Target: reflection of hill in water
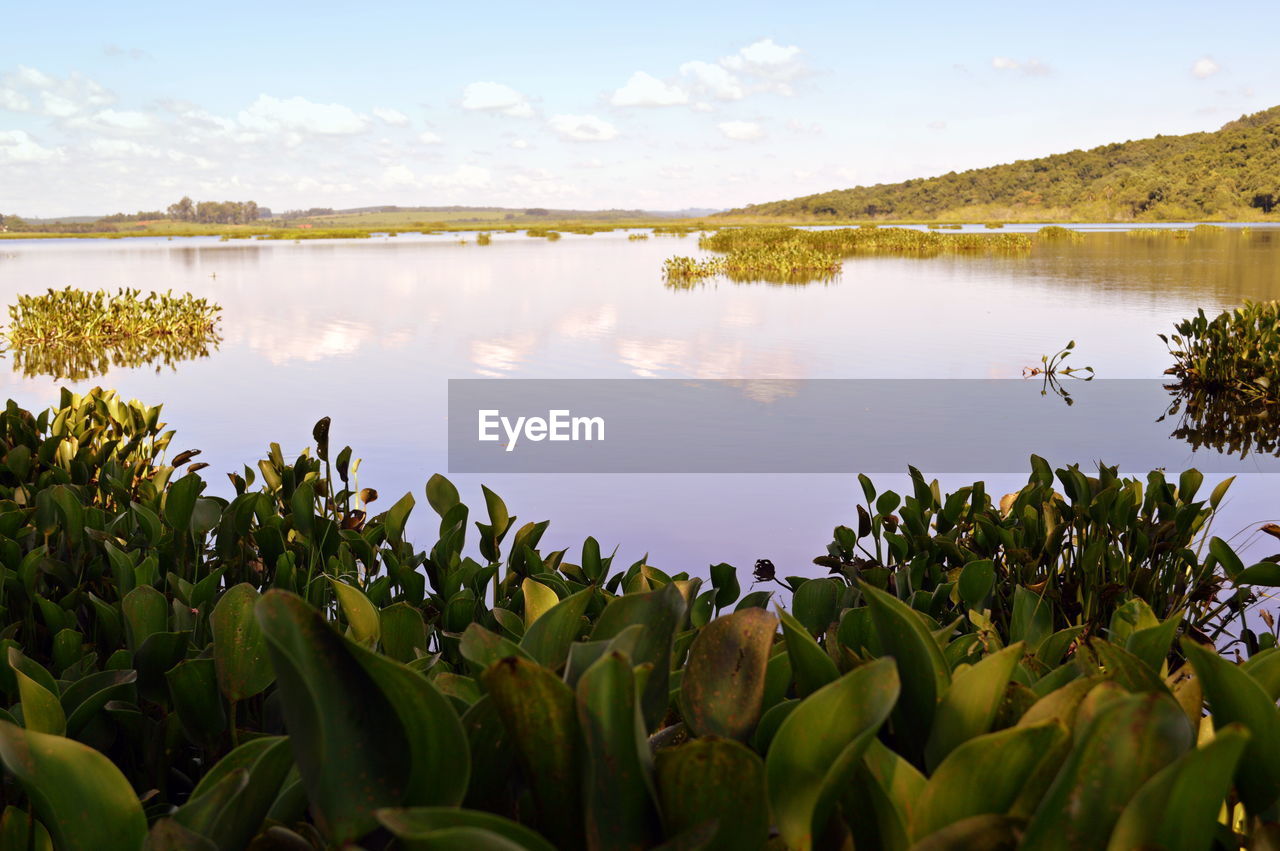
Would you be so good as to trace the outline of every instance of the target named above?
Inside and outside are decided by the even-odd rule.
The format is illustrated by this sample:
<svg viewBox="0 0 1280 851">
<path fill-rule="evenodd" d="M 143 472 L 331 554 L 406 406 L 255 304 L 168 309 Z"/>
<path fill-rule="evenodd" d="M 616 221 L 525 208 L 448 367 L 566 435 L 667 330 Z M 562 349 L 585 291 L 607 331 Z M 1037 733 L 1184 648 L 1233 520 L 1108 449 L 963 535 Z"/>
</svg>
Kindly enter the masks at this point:
<svg viewBox="0 0 1280 851">
<path fill-rule="evenodd" d="M 1111 291 L 1132 296 L 1148 296 L 1154 301 L 1212 298 L 1215 303 L 1236 304 L 1246 299 L 1280 299 L 1280 268 L 1275 264 L 1280 245 L 1280 228 L 1253 227 L 1244 232 L 1239 228 L 1228 228 L 1224 232 L 1194 233 L 1183 239 L 1170 235 L 1133 235 L 1123 232 L 1091 232 L 1079 241 L 1038 241 L 1030 255 L 1011 258 L 931 258 L 927 262 L 981 264 L 996 274 L 1071 288 Z"/>
<path fill-rule="evenodd" d="M 9 349 L 14 371 L 28 378 L 46 376 L 61 380 L 81 381 L 102 376 L 113 368 L 132 368 L 153 365 L 158 373 L 163 366 L 174 370 L 180 362 L 206 357 L 218 348 L 221 339 L 213 332 L 201 337 L 173 336 L 126 340 L 111 346 L 89 343 L 47 343 Z"/>
<path fill-rule="evenodd" d="M 1174 399 L 1161 421 L 1176 417 L 1176 427 L 1170 436 L 1188 443 L 1194 450 L 1211 449 L 1232 456 L 1246 457 L 1252 454 L 1280 457 L 1280 405 L 1240 401 L 1226 394 L 1213 394 L 1170 386 Z"/>
</svg>

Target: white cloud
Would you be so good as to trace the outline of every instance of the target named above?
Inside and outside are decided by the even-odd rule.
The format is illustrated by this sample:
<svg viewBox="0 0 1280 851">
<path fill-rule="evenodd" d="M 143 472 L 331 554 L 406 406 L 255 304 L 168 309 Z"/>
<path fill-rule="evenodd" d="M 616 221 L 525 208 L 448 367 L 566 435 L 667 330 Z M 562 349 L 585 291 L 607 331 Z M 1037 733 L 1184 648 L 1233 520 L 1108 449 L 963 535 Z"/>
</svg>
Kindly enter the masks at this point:
<svg viewBox="0 0 1280 851">
<path fill-rule="evenodd" d="M 91 118 L 92 123 L 114 130 L 130 132 L 142 132 L 152 129 L 155 125 L 154 117 L 138 111 L 124 111 L 108 109 L 95 113 Z"/>
<path fill-rule="evenodd" d="M 406 126 L 410 123 L 409 117 L 401 111 L 395 109 L 379 107 L 375 107 L 372 111 L 373 115 L 388 125 L 401 127 Z"/>
<path fill-rule="evenodd" d="M 58 78 L 27 66 L 19 66 L 16 70 L 3 77 L 4 88 L 0 90 L 0 107 L 17 111 L 33 111 L 32 97 L 38 98 L 40 105 L 38 112 L 49 117 L 66 118 L 81 112 L 106 106 L 114 102 L 115 96 L 100 84 L 77 73 L 64 78 Z"/>
<path fill-rule="evenodd" d="M 683 63 L 680 67 L 680 74 L 691 78 L 697 91 L 711 97 L 722 100 L 740 100 L 746 95 L 741 82 L 736 76 L 722 66 L 698 60 Z"/>
<path fill-rule="evenodd" d="M 0 162 L 13 163 L 32 163 L 45 162 L 58 158 L 61 154 L 60 149 L 53 149 L 41 146 L 27 132 L 20 130 L 0 131 Z"/>
<path fill-rule="evenodd" d="M 617 127 L 597 117 L 589 115 L 571 115 L 563 114 L 552 116 L 549 122 L 552 128 L 564 138 L 575 141 L 608 141 L 614 139 L 618 134 Z"/>
<path fill-rule="evenodd" d="M 614 106 L 629 107 L 668 106 L 686 104 L 689 99 L 688 94 L 677 86 L 666 83 L 642 71 L 636 71 L 624 86 L 614 92 L 611 102 Z"/>
<path fill-rule="evenodd" d="M 730 70 L 756 78 L 760 81 L 761 88 L 787 95 L 792 94 L 791 82 L 807 73 L 801 58 L 802 50 L 796 45 L 782 46 L 774 42 L 772 38 L 765 38 L 740 49 L 738 53 L 721 59 L 720 65 Z"/>
<path fill-rule="evenodd" d="M 16 112 L 25 112 L 31 110 L 31 101 L 22 93 L 11 88 L 0 88 L 0 109 Z"/>
<path fill-rule="evenodd" d="M 1205 79 L 1212 76 L 1220 71 L 1221 67 L 1213 58 L 1205 56 L 1199 59 L 1194 62 L 1191 68 L 1191 72 L 1197 79 Z"/>
<path fill-rule="evenodd" d="M 524 139 L 515 139 L 509 144 L 513 149 L 522 150 L 528 149 L 530 147 L 530 143 Z"/>
<path fill-rule="evenodd" d="M 756 122 L 744 121 L 725 121 L 717 125 L 724 136 L 735 141 L 748 141 L 762 138 L 764 134 L 760 125 Z"/>
<path fill-rule="evenodd" d="M 1002 56 L 993 57 L 991 64 L 994 69 L 1001 71 L 1019 72 L 1027 76 L 1049 76 L 1052 72 L 1051 67 L 1039 60 L 1034 58 L 1022 61 Z"/>
<path fill-rule="evenodd" d="M 416 185 L 417 181 L 416 177 L 410 169 L 403 165 L 397 165 L 386 168 L 382 173 L 380 182 L 384 187 L 391 188 Z"/>
<path fill-rule="evenodd" d="M 426 185 L 439 189 L 479 189 L 487 187 L 491 182 L 491 174 L 489 170 L 482 167 L 470 165 L 460 165 L 451 172 L 441 174 L 424 176 L 423 181 Z"/>
<path fill-rule="evenodd" d="M 481 81 L 472 83 L 466 86 L 463 93 L 462 106 L 465 110 L 498 112 L 512 117 L 530 117 L 534 112 L 525 95 L 506 85 L 494 82 Z"/>
<path fill-rule="evenodd" d="M 420 143 L 430 145 L 443 143 L 443 139 L 437 134 L 431 131 L 425 131 L 418 135 L 418 140 Z"/>
<path fill-rule="evenodd" d="M 346 135 L 359 133 L 367 129 L 369 122 L 368 118 L 343 105 L 315 103 L 299 96 L 283 99 L 263 94 L 248 108 L 240 112 L 238 118 L 241 125 L 248 129 L 260 132 L 278 132 L 307 133 L 321 135 Z"/>
</svg>

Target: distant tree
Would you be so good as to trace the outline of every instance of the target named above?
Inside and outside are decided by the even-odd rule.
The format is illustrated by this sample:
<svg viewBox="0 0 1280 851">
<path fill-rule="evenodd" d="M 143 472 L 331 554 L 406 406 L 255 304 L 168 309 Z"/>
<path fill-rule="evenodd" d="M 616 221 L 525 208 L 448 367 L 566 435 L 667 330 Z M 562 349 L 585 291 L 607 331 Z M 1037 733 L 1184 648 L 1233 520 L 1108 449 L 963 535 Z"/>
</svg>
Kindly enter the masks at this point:
<svg viewBox="0 0 1280 851">
<path fill-rule="evenodd" d="M 180 201 L 169 206 L 167 211 L 169 218 L 180 221 L 195 221 L 195 205 L 190 197 L 184 196 Z"/>
</svg>

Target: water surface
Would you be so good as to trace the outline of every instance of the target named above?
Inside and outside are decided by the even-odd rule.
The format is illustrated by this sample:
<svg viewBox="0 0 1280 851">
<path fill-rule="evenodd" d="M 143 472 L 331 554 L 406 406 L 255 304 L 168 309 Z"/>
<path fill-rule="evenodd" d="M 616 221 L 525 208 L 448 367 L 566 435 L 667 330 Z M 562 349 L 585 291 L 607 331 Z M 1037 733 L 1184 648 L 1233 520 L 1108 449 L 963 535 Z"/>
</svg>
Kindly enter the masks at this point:
<svg viewBox="0 0 1280 851">
<path fill-rule="evenodd" d="M 0 242 L 0 297 L 64 286 L 188 291 L 223 304 L 222 344 L 210 357 L 169 367 L 120 369 L 72 387 L 110 386 L 149 403 L 164 402 L 165 420 L 178 430 L 175 448 L 199 447 L 215 492 L 229 491 L 223 473 L 257 461 L 272 440 L 297 453 L 322 415 L 333 417 L 332 441 L 363 457 L 359 484 L 378 488 L 386 505 L 410 489 L 420 500 L 410 529 L 426 547 L 432 528 L 421 489 L 430 473 L 445 470 L 446 379 L 453 377 L 592 378 L 1013 378 L 1070 339 L 1077 341 L 1076 361 L 1109 378 L 1157 378 L 1172 362 L 1157 335 L 1200 307 L 1213 312 L 1249 299 L 1280 298 L 1280 230 L 1262 228 L 1182 239 L 1132 236 L 1103 227 L 1080 242 L 1041 242 L 1028 257 L 851 258 L 838 281 L 804 286 L 745 285 L 716 280 L 690 290 L 668 290 L 659 277 L 663 258 L 697 253 L 696 236 L 629 241 L 625 232 L 564 236 L 558 243 L 504 233 L 482 248 L 468 235 L 336 241 L 254 242 L 207 239 L 50 240 Z M 709 563 L 727 561 L 747 568 L 757 557 L 773 558 L 781 574 L 815 574 L 810 558 L 823 552 L 833 526 L 851 521 L 860 491 L 852 477 L 824 475 L 514 475 L 483 478 L 522 520 L 552 520 L 547 546 L 576 548 L 589 533 L 630 562 L 644 555 L 664 570 L 703 573 Z M 1239 480 L 1219 535 L 1280 515 L 1274 478 L 1250 475 Z M 14 375 L 2 368 L 7 395 L 36 408 L 56 401 L 58 381 Z M 480 477 L 456 476 L 465 498 L 478 510 Z M 989 491 L 1014 490 L 1026 477 L 991 477 Z M 970 476 L 941 476 L 944 488 L 984 475 L 975 469 Z M 884 487 L 901 487 L 904 480 L 878 476 Z"/>
</svg>

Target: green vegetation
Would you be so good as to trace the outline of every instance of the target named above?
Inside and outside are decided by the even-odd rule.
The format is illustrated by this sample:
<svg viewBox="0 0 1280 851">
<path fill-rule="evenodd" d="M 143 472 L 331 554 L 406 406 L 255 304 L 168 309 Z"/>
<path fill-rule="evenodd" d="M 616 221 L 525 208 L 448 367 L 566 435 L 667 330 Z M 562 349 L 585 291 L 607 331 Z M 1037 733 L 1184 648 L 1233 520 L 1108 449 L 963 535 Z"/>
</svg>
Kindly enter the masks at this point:
<svg viewBox="0 0 1280 851">
<path fill-rule="evenodd" d="M 1280 215 L 1280 106 L 1230 122 L 1217 131 L 1131 141 L 930 178 L 834 191 L 788 200 L 749 206 L 725 215 L 800 220 L 985 221 L 995 219 L 1003 221 L 1258 220 Z"/>
<path fill-rule="evenodd" d="M 449 481 L 436 475 L 425 486 L 439 540 L 420 550 L 404 534 L 416 500 L 408 494 L 374 516 L 375 491 L 357 485 L 351 449 L 331 452 L 328 418 L 315 425 L 315 447 L 288 461 L 278 446 L 233 480 L 233 498 L 209 496 L 187 450 L 165 460 L 173 439 L 158 409 L 97 390 L 34 416 L 10 402 L 0 418 L 0 564 L 3 570 L 0 738 L 4 846 L 133 851 L 146 848 L 548 848 L 881 849 L 978 847 L 1251 848 L 1275 830 L 1280 740 L 1275 633 L 1254 634 L 1243 622 L 1260 586 L 1280 584 L 1275 561 L 1248 566 L 1208 528 L 1229 482 L 1199 500 L 1200 474 L 1125 480 L 1105 466 L 1095 478 L 1033 458 L 1029 484 L 994 505 L 980 482 L 948 495 L 912 470 L 911 494 L 881 493 L 864 477 L 856 527 L 838 527 L 820 563 L 832 572 L 824 578 L 778 577 L 771 562 L 756 563 L 756 582 L 789 589 L 787 608 L 770 613 L 771 590 L 744 591 L 733 566 L 712 565 L 708 581 L 638 562 L 623 569 L 590 537 L 575 554 L 541 548 L 547 522 L 520 524 L 491 490 L 468 542 L 471 513 Z M 1238 666 L 1217 653 L 1214 642 L 1251 656 Z"/>
<path fill-rule="evenodd" d="M 149 293 L 144 298 L 139 290 L 122 289 L 113 294 L 105 291 L 86 292 L 69 287 L 35 296 L 21 295 L 9 310 L 11 323 L 6 334 L 16 370 L 28 376 L 47 375 L 62 379 L 81 380 L 103 374 L 112 366 L 131 367 L 154 363 L 172 366 L 180 361 L 204 356 L 218 343 L 217 328 L 221 307 L 191 294 Z"/>
<path fill-rule="evenodd" d="M 724 275 L 739 282 L 804 283 L 831 278 L 840 272 L 842 257 L 882 253 L 921 256 L 1027 251 L 1031 248 L 1032 238 L 1025 234 L 946 234 L 902 228 L 856 228 L 821 230 L 807 230 L 784 227 L 724 228 L 699 238 L 699 248 L 725 254 L 722 258 L 701 259 L 674 257 L 664 262 L 663 273 L 668 285 L 680 288 L 714 275 Z"/>
<path fill-rule="evenodd" d="M 628 234 L 628 240 L 631 241 L 647 240 L 651 237 L 648 233 L 642 232 L 635 232 Z"/>
<path fill-rule="evenodd" d="M 1280 403 L 1280 301 L 1247 302 L 1240 308 L 1223 312 L 1210 321 L 1202 309 L 1196 315 L 1177 324 L 1173 335 L 1161 335 L 1176 363 L 1166 372 L 1177 377 L 1184 387 L 1216 393 L 1226 393 L 1243 400 L 1271 404 Z"/>
<path fill-rule="evenodd" d="M 492 235 L 487 232 L 481 232 L 477 234 L 476 241 L 476 245 L 486 246 L 491 244 L 492 240 Z"/>
</svg>

